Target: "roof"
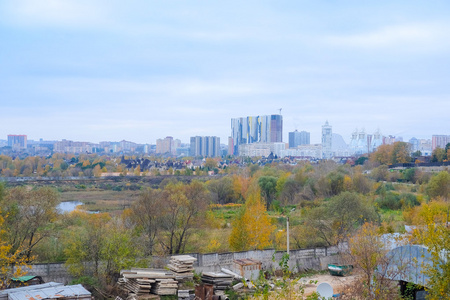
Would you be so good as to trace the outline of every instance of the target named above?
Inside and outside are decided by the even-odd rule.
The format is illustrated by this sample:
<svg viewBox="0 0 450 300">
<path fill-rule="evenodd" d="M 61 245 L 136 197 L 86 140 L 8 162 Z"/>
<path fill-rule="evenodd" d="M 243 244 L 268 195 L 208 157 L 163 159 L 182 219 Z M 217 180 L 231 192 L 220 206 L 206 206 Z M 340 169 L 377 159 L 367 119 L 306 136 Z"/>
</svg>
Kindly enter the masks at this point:
<svg viewBox="0 0 450 300">
<path fill-rule="evenodd" d="M 13 292 L 9 293 L 8 300 L 33 300 L 65 298 L 79 298 L 85 296 L 85 298 L 90 299 L 91 293 L 84 288 L 81 284 L 76 285 L 68 286 L 63 286 L 51 287 L 42 289 L 32 290 Z"/>
<path fill-rule="evenodd" d="M 424 273 L 424 269 L 428 266 L 432 264 L 431 255 L 426 247 L 419 245 L 406 245 L 393 248 L 386 254 L 389 259 L 389 263 L 387 267 L 383 266 L 378 266 L 377 272 L 393 280 L 401 280 L 414 283 L 423 286 L 428 286 L 429 277 Z"/>
<path fill-rule="evenodd" d="M 0 300 L 8 299 L 8 294 L 21 291 L 36 290 L 50 287 L 63 286 L 63 284 L 61 283 L 50 282 L 48 283 L 21 287 L 9 289 L 1 290 L 0 293 Z"/>
<path fill-rule="evenodd" d="M 14 277 L 10 279 L 13 281 L 26 282 L 31 280 L 35 278 L 37 278 L 41 279 L 41 277 L 40 276 L 30 275 L 26 275 L 28 276 Z"/>
</svg>

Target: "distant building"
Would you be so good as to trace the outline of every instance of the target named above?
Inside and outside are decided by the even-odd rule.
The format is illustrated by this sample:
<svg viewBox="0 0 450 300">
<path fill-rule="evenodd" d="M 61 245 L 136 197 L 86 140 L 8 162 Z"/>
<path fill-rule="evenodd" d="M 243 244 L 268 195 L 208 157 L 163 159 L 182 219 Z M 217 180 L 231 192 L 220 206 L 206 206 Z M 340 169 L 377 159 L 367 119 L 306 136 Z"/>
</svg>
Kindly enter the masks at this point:
<svg viewBox="0 0 450 300">
<path fill-rule="evenodd" d="M 437 147 L 446 149 L 445 148 L 448 143 L 450 143 L 450 135 L 432 135 L 432 151 L 434 151 Z"/>
<path fill-rule="evenodd" d="M 234 144 L 233 139 L 230 135 L 230 137 L 228 137 L 228 155 L 234 155 Z"/>
<path fill-rule="evenodd" d="M 289 148 L 295 148 L 300 145 L 309 145 L 310 143 L 310 133 L 305 131 L 298 132 L 296 129 L 294 132 L 289 132 Z"/>
<path fill-rule="evenodd" d="M 8 146 L 13 148 L 14 149 L 26 149 L 27 147 L 27 135 L 15 135 L 11 134 L 7 136 L 7 140 Z"/>
<path fill-rule="evenodd" d="M 373 135 L 367 134 L 363 128 L 359 132 L 356 128 L 352 134 L 349 147 L 351 152 L 358 154 L 362 154 L 375 151 L 379 146 L 383 144 L 383 137 L 378 129 Z"/>
<path fill-rule="evenodd" d="M 190 156 L 216 157 L 221 155 L 220 148 L 220 138 L 213 136 L 198 136 L 190 138 Z"/>
<path fill-rule="evenodd" d="M 412 138 L 408 141 L 411 146 L 411 152 L 415 152 L 419 150 L 419 145 L 420 143 L 418 139 L 414 137 Z"/>
<path fill-rule="evenodd" d="M 233 142 L 233 153 L 241 155 L 239 152 L 239 146 L 244 144 L 261 143 L 269 143 L 282 142 L 282 134 L 283 120 L 281 115 L 268 115 L 264 116 L 251 116 L 231 119 L 231 135 Z"/>
<path fill-rule="evenodd" d="M 322 159 L 323 157 L 322 145 L 320 144 L 311 144 L 307 145 L 302 145 L 298 146 L 295 148 L 286 149 L 281 152 L 281 157 L 290 156 L 308 160 L 313 159 Z"/>
<path fill-rule="evenodd" d="M 76 142 L 63 139 L 62 141 L 55 142 L 54 146 L 54 150 L 55 152 L 66 153 L 71 153 L 75 154 L 84 153 L 93 153 L 94 151 L 95 145 L 91 143 L 87 142 Z"/>
<path fill-rule="evenodd" d="M 327 159 L 332 157 L 332 126 L 326 121 L 325 125 L 322 126 L 322 144 L 323 158 Z"/>
</svg>

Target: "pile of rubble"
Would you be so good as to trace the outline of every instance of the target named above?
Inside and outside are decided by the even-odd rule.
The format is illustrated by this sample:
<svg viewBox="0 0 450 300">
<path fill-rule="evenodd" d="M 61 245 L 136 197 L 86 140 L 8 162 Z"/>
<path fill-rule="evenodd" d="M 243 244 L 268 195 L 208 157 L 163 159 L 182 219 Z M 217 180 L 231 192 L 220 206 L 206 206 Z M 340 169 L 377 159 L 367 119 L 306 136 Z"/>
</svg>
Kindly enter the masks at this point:
<svg viewBox="0 0 450 300">
<path fill-rule="evenodd" d="M 158 295 L 176 295 L 178 286 L 178 283 L 175 279 L 175 275 L 171 272 L 165 270 L 149 269 L 134 269 L 121 271 L 121 277 L 118 281 L 119 286 L 125 291 L 140 296 L 152 293 Z"/>
<path fill-rule="evenodd" d="M 193 280 L 194 263 L 197 259 L 191 256 L 187 255 L 180 255 L 176 256 L 172 256 L 168 265 L 167 266 L 170 270 L 174 272 L 175 276 L 175 277 L 178 281 Z"/>
</svg>

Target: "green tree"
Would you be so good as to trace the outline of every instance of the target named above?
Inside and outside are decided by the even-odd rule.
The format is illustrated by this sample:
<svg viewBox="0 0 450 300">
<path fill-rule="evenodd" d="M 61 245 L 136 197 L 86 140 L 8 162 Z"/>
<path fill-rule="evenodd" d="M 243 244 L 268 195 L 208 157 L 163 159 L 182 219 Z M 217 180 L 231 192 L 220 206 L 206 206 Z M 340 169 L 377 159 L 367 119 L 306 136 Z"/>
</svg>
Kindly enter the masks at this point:
<svg viewBox="0 0 450 300">
<path fill-rule="evenodd" d="M 28 190 L 22 187 L 9 189 L 1 204 L 3 208 L 3 213 L 8 216 L 4 224 L 7 229 L 7 236 L 12 247 L 10 252 L 14 253 L 21 248 L 21 254 L 25 256 L 28 262 L 32 260 L 32 251 L 34 247 L 44 239 L 53 233 L 52 225 L 56 220 L 58 212 L 56 208 L 59 203 L 58 195 L 53 189 L 46 187 L 40 188 L 33 190 Z"/>
<path fill-rule="evenodd" d="M 351 233 L 355 231 L 360 226 L 366 222 L 375 221 L 377 218 L 374 207 L 362 196 L 359 194 L 351 192 L 344 192 L 339 195 L 332 198 L 322 206 L 312 209 L 306 218 L 306 223 L 308 230 L 316 232 L 318 237 L 322 239 L 327 245 L 334 245 L 339 241 L 347 239 Z"/>
<path fill-rule="evenodd" d="M 261 193 L 264 197 L 266 202 L 266 206 L 268 210 L 269 209 L 275 195 L 276 194 L 277 178 L 273 176 L 261 176 L 258 180 L 259 188 L 260 186 Z"/>
<path fill-rule="evenodd" d="M 446 171 L 442 171 L 432 177 L 429 182 L 427 187 L 427 191 L 428 195 L 432 198 L 438 197 L 442 197 L 447 200 L 449 199 L 450 193 L 450 174 Z"/>
</svg>

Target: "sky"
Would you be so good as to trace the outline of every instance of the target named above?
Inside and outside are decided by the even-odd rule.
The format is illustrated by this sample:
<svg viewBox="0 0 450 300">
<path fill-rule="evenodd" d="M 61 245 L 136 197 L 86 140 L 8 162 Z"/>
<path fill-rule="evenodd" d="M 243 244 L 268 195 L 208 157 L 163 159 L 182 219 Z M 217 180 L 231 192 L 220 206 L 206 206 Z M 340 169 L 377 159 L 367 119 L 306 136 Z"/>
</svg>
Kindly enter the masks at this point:
<svg viewBox="0 0 450 300">
<path fill-rule="evenodd" d="M 401 136 L 406 140 L 412 137 L 430 139 L 433 134 L 450 134 L 450 1 L 345 1 L 318 0 L 310 1 L 267 1 L 129 0 L 125 1 L 107 0 L 2 0 L 0 4 L 0 139 L 6 139 L 8 134 L 27 134 L 29 139 L 90 141 L 129 141 L 152 144 L 168 135 L 188 143 L 190 136 L 219 136 L 225 145 L 231 133 L 231 118 L 282 113 L 283 117 L 283 141 L 288 142 L 288 132 L 298 129 L 311 132 L 311 143 L 320 143 L 322 125 L 328 120 L 334 132 L 342 135 L 347 143 L 356 128 L 373 134 L 378 128 L 383 135 Z"/>
</svg>

